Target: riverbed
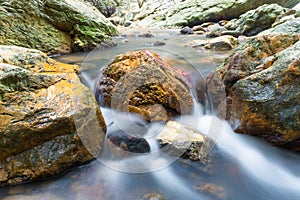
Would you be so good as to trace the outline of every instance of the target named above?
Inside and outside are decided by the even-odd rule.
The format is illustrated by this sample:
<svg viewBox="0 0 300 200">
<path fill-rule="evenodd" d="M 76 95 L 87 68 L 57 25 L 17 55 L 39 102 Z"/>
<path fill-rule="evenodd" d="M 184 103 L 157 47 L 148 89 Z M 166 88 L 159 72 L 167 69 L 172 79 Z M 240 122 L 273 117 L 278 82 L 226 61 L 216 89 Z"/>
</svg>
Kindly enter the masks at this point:
<svg viewBox="0 0 300 200">
<path fill-rule="evenodd" d="M 121 200 L 150 199 L 149 195 L 158 199 L 163 196 L 167 199 L 208 200 L 220 199 L 239 200 L 250 200 L 254 199 L 265 200 L 280 200 L 284 199 L 295 200 L 300 199 L 300 156 L 294 153 L 274 147 L 258 138 L 234 133 L 225 121 L 214 116 L 208 100 L 205 105 L 198 104 L 193 115 L 175 119 L 182 123 L 189 124 L 203 133 L 212 137 L 216 145 L 210 150 L 210 163 L 193 162 L 183 158 L 168 159 L 154 155 L 148 154 L 112 159 L 103 153 L 99 158 L 88 164 L 72 170 L 56 178 L 19 185 L 0 188 L 0 199 L 47 199 L 51 200 L 62 199 L 80 199 Z M 95 92 L 95 84 L 102 68 L 110 62 L 114 56 L 136 49 L 148 49 L 157 53 L 170 63 L 192 75 L 194 79 L 200 79 L 204 81 L 206 75 L 222 63 L 231 52 L 207 50 L 200 48 L 193 48 L 187 45 L 195 39 L 205 39 L 205 35 L 180 35 L 178 30 L 150 30 L 152 37 L 145 37 L 149 30 L 136 29 L 122 30 L 123 35 L 115 38 L 117 46 L 105 49 L 99 48 L 91 52 L 75 53 L 55 58 L 60 61 L 80 65 L 81 69 L 80 76 L 84 84 L 88 86 L 91 90 Z M 101 108 L 108 126 L 108 132 L 115 128 L 112 124 L 115 120 L 115 113 L 106 108 Z M 128 120 L 128 114 L 124 115 L 120 114 L 121 119 Z M 104 147 L 103 151 L 109 151 L 108 147 Z M 199 96 L 195 94 L 195 99 Z"/>
</svg>

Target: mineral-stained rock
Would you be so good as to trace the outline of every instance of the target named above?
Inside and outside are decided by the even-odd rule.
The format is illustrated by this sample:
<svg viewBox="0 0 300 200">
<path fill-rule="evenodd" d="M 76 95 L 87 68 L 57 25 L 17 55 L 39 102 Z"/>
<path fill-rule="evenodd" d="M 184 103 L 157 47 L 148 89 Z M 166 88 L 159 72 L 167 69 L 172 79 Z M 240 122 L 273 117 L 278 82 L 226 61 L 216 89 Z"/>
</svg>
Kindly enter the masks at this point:
<svg viewBox="0 0 300 200">
<path fill-rule="evenodd" d="M 229 22 L 225 27 L 227 28 L 236 30 L 247 36 L 251 36 L 255 35 L 264 30 L 271 28 L 272 25 L 275 21 L 277 17 L 287 12 L 287 9 L 280 6 L 276 4 L 266 4 L 256 8 L 258 9 L 251 10 L 240 16 L 237 20 L 235 19 Z"/>
<path fill-rule="evenodd" d="M 236 132 L 255 135 L 265 138 L 273 144 L 290 148 L 300 152 L 300 129 L 299 131 L 300 123 L 300 89 L 300 64 L 299 60 L 300 56 L 300 49 L 299 34 L 292 35 L 288 34 L 279 34 L 275 35 L 264 35 L 249 39 L 240 45 L 230 57 L 211 75 L 220 78 L 225 86 L 227 98 L 227 118 Z"/>
<path fill-rule="evenodd" d="M 88 5 L 82 1 L 78 0 L 31 0 L 30 3 L 26 0 L 2 0 L 0 3 L 0 25 L 1 29 L 0 34 L 0 45 L 15 45 L 24 47 L 37 49 L 50 54 L 55 54 L 68 53 L 74 50 L 87 50 L 101 45 L 112 45 L 113 43 L 110 36 L 116 34 L 116 28 L 97 10 L 93 7 Z"/>
<path fill-rule="evenodd" d="M 98 155 L 101 149 L 106 127 L 100 111 L 91 91 L 81 83 L 76 74 L 79 67 L 56 62 L 39 51 L 35 50 L 18 47 L 0 46 L 0 150 L 0 185 L 9 184 L 14 184 L 37 179 L 56 175 L 71 168 L 87 162 L 91 160 Z"/>
<path fill-rule="evenodd" d="M 99 103 L 105 106 L 109 106 L 117 110 L 127 112 L 133 112 L 141 114 L 147 120 L 166 120 L 168 116 L 179 114 L 185 115 L 191 112 L 193 105 L 193 98 L 188 85 L 183 76 L 181 71 L 168 65 L 159 55 L 147 50 L 140 50 L 123 54 L 116 57 L 114 59 L 110 64 L 103 69 L 97 84 L 96 96 Z"/>
<path fill-rule="evenodd" d="M 158 140 L 162 150 L 172 156 L 184 157 L 189 159 L 193 161 L 199 160 L 206 164 L 207 158 L 210 143 L 210 139 L 206 136 L 193 128 L 175 121 L 168 121 L 164 128 L 162 130 L 157 136 L 156 139 Z"/>
</svg>

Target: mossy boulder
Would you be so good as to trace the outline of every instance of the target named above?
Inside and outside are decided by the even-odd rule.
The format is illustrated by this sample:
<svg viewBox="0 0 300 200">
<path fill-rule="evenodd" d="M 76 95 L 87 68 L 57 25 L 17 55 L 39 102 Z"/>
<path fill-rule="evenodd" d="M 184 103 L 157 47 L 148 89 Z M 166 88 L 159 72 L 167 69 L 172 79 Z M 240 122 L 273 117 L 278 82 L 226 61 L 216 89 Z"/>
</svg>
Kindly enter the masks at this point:
<svg viewBox="0 0 300 200">
<path fill-rule="evenodd" d="M 300 15 L 299 17 L 292 19 L 286 21 L 286 22 L 278 24 L 275 26 L 260 33 L 259 35 L 276 34 L 282 34 L 286 33 L 293 34 L 300 34 Z"/>
<path fill-rule="evenodd" d="M 288 9 L 283 7 L 276 4 L 266 4 L 264 5 L 257 8 L 258 9 L 251 10 L 242 15 L 237 19 L 232 20 L 224 26 L 229 29 L 238 31 L 247 36 L 252 36 L 257 34 L 266 29 L 271 28 L 272 25 L 279 16 L 282 15 L 288 11 Z"/>
<path fill-rule="evenodd" d="M 264 35 L 251 38 L 241 44 L 229 58 L 213 73 L 209 76 L 208 81 L 213 77 L 217 77 L 222 81 L 225 86 L 227 99 L 227 119 L 230 123 L 236 132 L 241 133 L 255 135 L 266 139 L 275 145 L 289 148 L 296 151 L 300 151 L 299 140 L 300 142 L 300 133 L 299 129 L 300 125 L 300 89 L 300 64 L 299 60 L 300 56 L 300 34 L 276 34 L 274 35 Z"/>
<path fill-rule="evenodd" d="M 250 10 L 254 9 L 265 4 L 276 3 L 285 7 L 291 7 L 297 4 L 299 2 L 296 0 L 292 0 L 288 1 L 282 0 L 259 0 L 261 1 L 253 0 L 217 0 L 213 1 L 201 0 L 193 0 L 177 1 L 165 0 L 162 6 L 158 7 L 153 3 L 154 9 L 149 8 L 148 10 L 151 10 L 151 13 L 144 15 L 138 15 L 135 19 L 138 25 L 153 26 L 165 26 L 169 27 L 178 26 L 191 26 L 189 27 L 211 21 L 230 20 L 236 18 Z M 171 3 L 169 2 L 173 2 L 173 5 L 170 4 L 167 8 L 165 5 Z M 142 8 L 147 6 L 151 7 L 151 4 L 146 4 Z"/>
<path fill-rule="evenodd" d="M 112 45 L 113 43 L 110 37 L 117 32 L 114 26 L 97 10 L 93 7 L 79 0 L 65 0 L 61 1 L 55 0 L 31 0 L 30 2 L 23 0 L 2 0 L 0 3 L 0 14 L 1 18 L 0 23 L 1 28 L 0 37 L 0 44 L 5 45 L 15 45 L 24 47 L 37 49 L 47 53 L 48 54 L 55 54 L 68 53 L 72 51 L 87 50 L 102 45 Z"/>
<path fill-rule="evenodd" d="M 39 51 L 20 47 L 4 46 L 0 46 L 0 185 L 10 184 L 14 184 L 57 175 L 71 168 L 90 161 L 100 152 L 106 128 L 103 118 L 93 94 L 88 88 L 81 83 L 76 73 L 79 69 L 78 66 L 70 65 L 56 62 L 48 57 L 43 53 Z"/>
<path fill-rule="evenodd" d="M 111 63 L 105 67 L 103 69 L 97 83 L 96 97 L 101 105 L 111 107 L 114 109 L 125 112 L 132 112 L 141 114 L 147 121 L 167 120 L 171 116 L 180 114 L 185 115 L 191 113 L 193 106 L 193 97 L 191 93 L 189 84 L 185 79 L 182 72 L 178 69 L 171 66 L 155 53 L 148 50 L 140 50 L 126 53 L 115 57 Z"/>
</svg>

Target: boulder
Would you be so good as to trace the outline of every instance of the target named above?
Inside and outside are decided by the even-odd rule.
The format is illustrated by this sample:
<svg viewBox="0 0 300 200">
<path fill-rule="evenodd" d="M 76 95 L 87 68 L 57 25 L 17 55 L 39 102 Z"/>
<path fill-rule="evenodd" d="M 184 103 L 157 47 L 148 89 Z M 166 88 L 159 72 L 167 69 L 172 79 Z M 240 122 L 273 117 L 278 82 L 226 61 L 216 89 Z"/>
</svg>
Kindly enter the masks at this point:
<svg viewBox="0 0 300 200">
<path fill-rule="evenodd" d="M 238 45 L 238 39 L 232 36 L 228 35 L 224 35 L 219 37 L 207 40 L 196 40 L 192 41 L 190 45 L 195 48 L 202 47 L 206 48 L 207 49 L 217 50 L 218 51 L 231 50 L 237 47 Z"/>
<path fill-rule="evenodd" d="M 221 26 L 217 24 L 213 24 L 215 25 L 208 26 L 207 30 L 208 29 L 206 36 L 206 37 L 211 38 L 213 38 L 221 36 L 223 31 L 227 31 L 227 29 L 222 26 Z"/>
<path fill-rule="evenodd" d="M 207 157 L 209 149 L 210 139 L 206 136 L 195 129 L 189 126 L 180 123 L 175 121 L 168 121 L 164 127 L 156 137 L 160 145 L 160 147 L 164 152 L 176 157 L 176 156 L 180 157 L 187 158 L 193 161 L 199 161 L 199 160 L 203 163 L 207 163 Z"/>
<path fill-rule="evenodd" d="M 266 30 L 260 33 L 259 35 L 277 34 L 300 34 L 300 17 L 292 19 L 291 19 L 282 23 L 278 23 L 277 25 L 272 28 Z"/>
<path fill-rule="evenodd" d="M 76 66 L 56 62 L 48 57 L 43 53 L 39 51 L 20 47 L 10 46 L 0 46 L 0 185 L 10 184 L 14 184 L 57 175 L 71 168 L 90 161 L 100 153 L 106 127 L 103 118 L 93 94 L 88 88 L 81 83 L 76 73 L 80 69 Z"/>
<path fill-rule="evenodd" d="M 119 1 L 107 0 L 100 0 L 102 1 L 96 0 L 84 0 L 84 2 L 88 2 L 89 3 L 93 6 L 97 8 L 105 17 L 111 17 L 116 11 L 116 6 L 118 6 L 117 3 Z"/>
<path fill-rule="evenodd" d="M 224 83 L 227 99 L 227 119 L 230 123 L 236 132 L 241 133 L 255 135 L 264 138 L 275 145 L 289 148 L 296 151 L 300 151 L 300 133 L 299 129 L 300 125 L 300 109 L 299 105 L 300 93 L 300 64 L 299 60 L 300 56 L 300 34 L 276 34 L 274 35 L 263 35 L 251 38 L 242 43 L 226 61 L 213 73 L 208 78 L 208 83 L 217 77 Z"/>
<path fill-rule="evenodd" d="M 287 12 L 287 9 L 280 6 L 276 4 L 266 4 L 256 8 L 258 9 L 251 10 L 242 15 L 237 19 L 235 19 L 226 24 L 225 27 L 229 29 L 238 31 L 247 36 L 252 36 L 257 34 L 266 29 L 271 28 L 272 24 L 274 23 L 278 16 L 282 15 Z"/>
<path fill-rule="evenodd" d="M 120 130 L 108 134 L 107 141 L 108 142 L 112 143 L 115 147 L 118 147 L 123 150 L 128 152 L 135 153 L 149 153 L 150 151 L 150 146 L 146 139 L 138 137 L 134 137 L 133 134 L 125 133 L 124 131 Z"/>
<path fill-rule="evenodd" d="M 170 27 L 175 27 L 191 26 L 198 25 L 202 23 L 212 21 L 217 22 L 221 20 L 230 20 L 236 18 L 250 10 L 254 9 L 265 4 L 272 3 L 276 3 L 285 7 L 292 7 L 299 2 L 296 0 L 292 0 L 288 1 L 284 0 L 259 0 L 261 1 L 253 0 L 216 0 L 212 1 L 202 0 L 183 0 L 185 1 L 177 0 L 174 1 L 170 0 L 164 0 L 163 3 L 151 3 L 154 1 L 147 1 L 141 9 L 150 11 L 142 15 L 138 15 L 133 19 L 136 21 L 136 25 L 146 26 L 163 27 L 163 26 Z"/>
<path fill-rule="evenodd" d="M 96 87 L 96 98 L 100 104 L 124 112 L 132 112 L 140 114 L 148 121 L 166 120 L 174 115 L 182 114 L 183 115 L 188 114 L 192 111 L 193 105 L 193 97 L 190 91 L 190 87 L 183 75 L 182 71 L 169 65 L 158 55 L 148 50 L 140 50 L 126 53 L 115 57 L 109 65 L 103 68 Z"/>
<path fill-rule="evenodd" d="M 116 29 L 99 11 L 79 0 L 44 0 L 33 0 L 29 3 L 24 0 L 4 0 L 0 2 L 0 14 L 1 18 L 0 23 L 1 28 L 0 37 L 0 44 L 5 45 L 15 45 L 24 47 L 37 49 L 47 53 L 48 54 L 61 54 L 68 53 L 72 51 L 87 50 L 102 45 L 112 45 L 113 43 L 110 36 L 116 34 Z"/>
</svg>

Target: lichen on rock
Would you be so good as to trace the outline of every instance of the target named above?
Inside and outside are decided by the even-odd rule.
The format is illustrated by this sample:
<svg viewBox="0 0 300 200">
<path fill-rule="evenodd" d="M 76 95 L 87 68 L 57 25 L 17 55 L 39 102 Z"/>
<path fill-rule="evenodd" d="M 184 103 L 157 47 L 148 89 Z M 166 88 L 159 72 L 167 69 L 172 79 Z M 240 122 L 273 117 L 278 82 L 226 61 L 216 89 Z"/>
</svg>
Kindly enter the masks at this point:
<svg viewBox="0 0 300 200">
<path fill-rule="evenodd" d="M 28 49 L 20 47 L 0 46 L 1 61 L 0 66 L 0 171 L 0 185 L 22 183 L 20 182 L 29 181 L 46 177 L 57 175 L 71 168 L 90 161 L 98 155 L 102 147 L 106 127 L 102 115 L 91 91 L 80 82 L 79 78 L 75 73 L 79 70 L 78 66 L 64 64 L 56 62 L 48 57 L 40 51 Z"/>
<path fill-rule="evenodd" d="M 300 131 L 299 133 L 300 119 L 299 120 L 300 112 L 299 103 L 300 93 L 299 86 L 300 68 L 300 49 L 299 34 L 275 34 L 271 35 L 261 35 L 247 40 L 238 47 L 230 57 L 226 59 L 225 63 L 218 68 L 212 75 L 220 78 L 225 86 L 227 98 L 227 118 L 236 132 L 260 136 L 266 139 L 275 145 L 286 147 L 296 151 L 300 150 L 299 145 Z"/>
<path fill-rule="evenodd" d="M 62 54 L 80 50 L 89 50 L 100 45 L 114 45 L 110 37 L 111 36 L 117 33 L 116 29 L 99 11 L 79 0 L 65 0 L 61 1 L 53 0 L 48 0 L 44 1 L 40 0 L 33 0 L 28 3 L 28 1 L 22 0 L 4 0 L 0 2 L 0 14 L 1 18 L 0 23 L 1 28 L 0 37 L 0 45 L 15 45 L 24 47 L 37 49 L 47 53 L 48 54 Z"/>
<path fill-rule="evenodd" d="M 166 120 L 173 115 L 183 114 L 184 115 L 188 114 L 192 111 L 193 103 L 193 97 L 191 93 L 189 84 L 185 80 L 183 74 L 177 69 L 168 64 L 158 55 L 148 50 L 140 50 L 126 53 L 115 57 L 113 61 L 108 66 L 104 67 L 97 83 L 96 96 L 99 103 L 117 110 L 125 112 L 133 112 L 141 114 L 145 119 L 149 121 Z"/>
</svg>

